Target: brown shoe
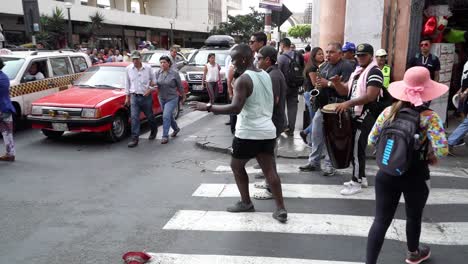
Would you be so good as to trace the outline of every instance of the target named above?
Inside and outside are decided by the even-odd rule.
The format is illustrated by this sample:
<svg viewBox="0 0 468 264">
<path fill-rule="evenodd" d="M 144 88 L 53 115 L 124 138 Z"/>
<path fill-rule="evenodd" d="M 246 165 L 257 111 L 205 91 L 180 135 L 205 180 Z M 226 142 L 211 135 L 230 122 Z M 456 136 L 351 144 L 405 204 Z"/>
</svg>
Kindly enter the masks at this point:
<svg viewBox="0 0 468 264">
<path fill-rule="evenodd" d="M 169 138 L 162 138 L 161 143 L 162 144 L 167 144 L 169 140 L 167 139 Z"/>
<path fill-rule="evenodd" d="M 0 156 L 0 161 L 14 162 L 15 160 L 15 156 L 9 155 L 2 155 L 4 156 Z"/>
</svg>

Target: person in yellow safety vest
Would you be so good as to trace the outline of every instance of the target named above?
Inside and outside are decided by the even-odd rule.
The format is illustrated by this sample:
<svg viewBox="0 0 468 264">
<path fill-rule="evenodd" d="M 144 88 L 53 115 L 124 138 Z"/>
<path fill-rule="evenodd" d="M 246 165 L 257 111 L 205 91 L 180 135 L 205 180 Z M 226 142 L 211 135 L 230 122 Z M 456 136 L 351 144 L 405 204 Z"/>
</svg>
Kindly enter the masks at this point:
<svg viewBox="0 0 468 264">
<path fill-rule="evenodd" d="M 390 66 L 386 64 L 387 62 L 387 53 L 384 49 L 380 49 L 376 51 L 376 55 L 375 55 L 377 63 L 383 74 L 384 79 L 383 84 L 383 85 L 387 90 L 389 85 L 393 80 L 393 74 L 392 70 Z"/>
</svg>

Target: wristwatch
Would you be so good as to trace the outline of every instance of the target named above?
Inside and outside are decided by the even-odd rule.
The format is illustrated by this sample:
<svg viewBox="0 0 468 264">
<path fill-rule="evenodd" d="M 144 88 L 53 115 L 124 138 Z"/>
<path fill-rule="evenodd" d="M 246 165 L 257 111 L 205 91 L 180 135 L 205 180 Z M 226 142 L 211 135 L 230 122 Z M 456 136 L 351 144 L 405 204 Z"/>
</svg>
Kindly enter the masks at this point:
<svg viewBox="0 0 468 264">
<path fill-rule="evenodd" d="M 210 112 L 211 111 L 212 105 L 211 103 L 207 103 L 206 106 L 207 112 Z"/>
<path fill-rule="evenodd" d="M 327 85 L 328 87 L 332 87 L 332 82 L 330 81 L 328 81 Z"/>
</svg>

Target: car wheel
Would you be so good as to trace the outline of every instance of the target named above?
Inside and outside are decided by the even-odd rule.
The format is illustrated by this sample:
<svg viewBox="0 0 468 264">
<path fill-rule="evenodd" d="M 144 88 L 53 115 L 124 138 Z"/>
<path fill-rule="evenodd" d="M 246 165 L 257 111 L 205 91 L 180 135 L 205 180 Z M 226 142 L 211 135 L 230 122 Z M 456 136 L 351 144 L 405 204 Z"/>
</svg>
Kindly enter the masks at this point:
<svg viewBox="0 0 468 264">
<path fill-rule="evenodd" d="M 108 137 L 112 142 L 116 142 L 120 141 L 126 137 L 128 133 L 129 129 L 128 119 L 126 118 L 125 114 L 119 113 L 114 116 L 114 117 L 112 121 L 112 126 L 110 130 L 108 132 Z"/>
<path fill-rule="evenodd" d="M 43 129 L 41 130 L 44 135 L 48 138 L 52 139 L 56 139 L 60 137 L 64 134 L 64 131 L 57 131 L 51 130 Z"/>
<path fill-rule="evenodd" d="M 176 105 L 178 106 L 174 109 L 173 114 L 174 119 L 178 119 L 178 118 L 180 114 L 180 102 Z"/>
</svg>

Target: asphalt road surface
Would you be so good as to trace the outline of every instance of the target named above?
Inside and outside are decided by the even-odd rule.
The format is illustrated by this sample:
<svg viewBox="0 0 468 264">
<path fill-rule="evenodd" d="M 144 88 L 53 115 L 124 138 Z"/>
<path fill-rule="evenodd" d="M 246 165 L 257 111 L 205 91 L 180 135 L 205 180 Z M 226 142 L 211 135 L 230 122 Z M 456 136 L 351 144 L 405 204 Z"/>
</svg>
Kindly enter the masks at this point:
<svg viewBox="0 0 468 264">
<path fill-rule="evenodd" d="M 338 192 L 344 179 L 350 176 L 348 169 L 333 177 L 324 177 L 316 173 L 300 173 L 297 169 L 305 160 L 279 159 L 278 163 L 289 219 L 288 224 L 279 224 L 270 217 L 274 207 L 273 201 L 254 201 L 257 212 L 246 214 L 228 214 L 224 209 L 239 199 L 233 176 L 229 169 L 229 155 L 198 149 L 193 142 L 200 131 L 209 131 L 210 126 L 223 124 L 227 117 L 185 110 L 179 120 L 182 130 L 178 137 L 165 146 L 160 144 L 161 130 L 156 141 L 147 141 L 148 131 L 143 131 L 138 148 L 128 149 L 126 141 L 112 144 L 104 141 L 103 136 L 82 134 L 68 134 L 57 140 L 46 139 L 38 130 L 27 130 L 16 133 L 17 151 L 17 162 L 0 164 L 0 263 L 23 263 L 46 264 L 84 263 L 95 264 L 123 263 L 121 257 L 127 251 L 145 251 L 153 253 L 153 263 L 169 264 L 180 263 L 210 263 L 327 264 L 334 263 L 347 264 L 364 262 L 367 233 L 374 214 L 374 193 L 373 189 L 375 166 L 371 163 L 368 168 L 371 187 L 358 196 L 349 198 L 340 196 Z M 454 159 L 443 163 L 433 171 L 431 197 L 425 211 L 421 241 L 431 245 L 433 256 L 427 263 L 465 263 L 468 256 L 468 178 L 466 162 Z M 404 263 L 405 252 L 404 205 L 401 204 L 387 236 L 380 259 L 381 264 Z M 253 182 L 256 171 L 249 162 L 249 171 Z"/>
</svg>

